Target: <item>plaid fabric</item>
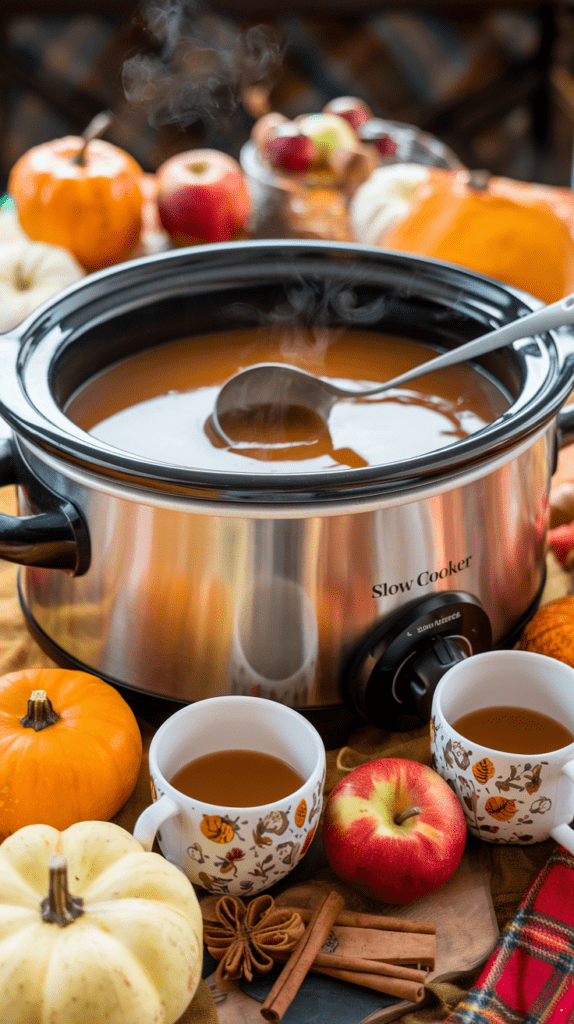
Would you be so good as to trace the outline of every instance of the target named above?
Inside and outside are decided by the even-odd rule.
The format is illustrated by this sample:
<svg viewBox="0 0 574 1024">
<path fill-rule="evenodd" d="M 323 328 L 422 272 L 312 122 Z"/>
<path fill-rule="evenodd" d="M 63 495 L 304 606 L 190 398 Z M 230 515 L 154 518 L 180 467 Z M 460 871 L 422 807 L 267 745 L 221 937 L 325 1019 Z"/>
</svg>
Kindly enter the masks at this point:
<svg viewBox="0 0 574 1024">
<path fill-rule="evenodd" d="M 458 99 L 496 79 L 504 71 L 536 54 L 542 26 L 534 12 L 516 10 L 475 18 L 452 19 L 429 13 L 391 12 L 360 18 L 348 17 L 317 21 L 286 15 L 275 24 L 287 42 L 281 64 L 263 85 L 268 105 L 290 116 L 321 109 L 328 100 L 343 93 L 362 96 L 378 115 L 421 125 L 443 102 Z M 92 17 L 11 17 L 7 26 L 9 51 L 23 67 L 70 94 L 87 100 L 87 106 L 113 109 L 116 118 L 107 138 L 126 149 L 150 172 L 171 154 L 198 145 L 209 145 L 237 155 L 258 112 L 252 109 L 246 96 L 227 117 L 221 109 L 204 121 L 177 123 L 177 109 L 172 110 L 163 124 L 150 122 L 148 107 L 127 101 L 122 85 L 122 68 L 142 39 L 130 36 L 130 26 L 121 25 L 117 19 L 100 15 Z M 81 130 L 85 125 L 71 122 L 67 113 L 56 109 L 49 96 L 13 84 L 4 100 L 7 110 L 0 145 L 0 177 L 5 177 L 16 159 L 32 145 Z M 236 77 L 243 40 L 254 25 L 218 15 L 210 44 L 216 49 L 220 38 L 226 43 L 226 65 Z M 173 93 L 182 92 L 181 77 L 175 77 Z M 229 39 L 237 40 L 237 54 L 229 46 Z M 188 62 L 188 81 L 195 64 Z"/>
<path fill-rule="evenodd" d="M 574 1019 L 574 858 L 561 847 L 557 847 L 525 896 L 513 920 L 503 932 L 498 945 L 476 982 L 444 1024 L 571 1024 Z"/>
</svg>

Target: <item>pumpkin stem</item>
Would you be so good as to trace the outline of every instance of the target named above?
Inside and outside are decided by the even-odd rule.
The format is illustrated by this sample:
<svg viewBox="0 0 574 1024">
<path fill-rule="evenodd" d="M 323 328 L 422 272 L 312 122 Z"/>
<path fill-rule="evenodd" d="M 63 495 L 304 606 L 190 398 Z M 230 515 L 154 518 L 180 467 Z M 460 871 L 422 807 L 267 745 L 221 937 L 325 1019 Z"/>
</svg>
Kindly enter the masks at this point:
<svg viewBox="0 0 574 1024">
<path fill-rule="evenodd" d="M 89 142 L 103 134 L 112 122 L 113 118 L 111 111 L 104 111 L 95 115 L 86 128 L 82 133 L 83 144 L 80 150 L 72 159 L 72 163 L 79 166 L 85 166 L 87 149 Z"/>
<path fill-rule="evenodd" d="M 41 907 L 42 919 L 47 922 L 56 923 L 61 927 L 67 926 L 84 913 L 82 898 L 71 896 L 68 889 L 67 870 L 67 860 L 59 854 L 53 854 L 49 861 L 49 895 L 42 900 Z"/>
<path fill-rule="evenodd" d="M 27 712 L 20 722 L 24 728 L 32 728 L 36 731 L 40 731 L 58 721 L 61 717 L 53 708 L 45 690 L 34 690 L 30 698 L 27 703 Z"/>
<path fill-rule="evenodd" d="M 478 169 L 470 172 L 467 182 L 468 187 L 474 191 L 487 191 L 491 175 L 489 171 L 482 169 Z"/>
</svg>

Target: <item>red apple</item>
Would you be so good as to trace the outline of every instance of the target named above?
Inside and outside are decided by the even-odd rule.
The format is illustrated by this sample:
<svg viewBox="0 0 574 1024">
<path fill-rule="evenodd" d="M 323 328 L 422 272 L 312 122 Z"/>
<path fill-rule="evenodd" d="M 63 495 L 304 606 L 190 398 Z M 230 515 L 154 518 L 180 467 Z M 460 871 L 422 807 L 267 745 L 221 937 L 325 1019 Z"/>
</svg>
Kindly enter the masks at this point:
<svg viewBox="0 0 574 1024">
<path fill-rule="evenodd" d="M 274 168 L 294 172 L 305 172 L 311 167 L 316 156 L 316 148 L 311 139 L 300 131 L 299 127 L 293 122 L 288 121 L 284 123 L 278 124 L 273 132 L 266 140 L 263 147 L 263 153 L 265 157 Z"/>
<path fill-rule="evenodd" d="M 239 163 L 228 154 L 216 150 L 204 149 L 183 152 L 175 155 L 163 163 L 157 171 L 157 204 L 161 224 L 176 245 L 184 245 L 232 240 L 244 229 L 250 210 L 250 195 Z"/>
<path fill-rule="evenodd" d="M 255 122 L 251 131 L 251 139 L 255 146 L 262 152 L 267 139 L 273 135 L 279 125 L 288 123 L 288 118 L 278 112 L 272 111 L 263 115 Z"/>
<path fill-rule="evenodd" d="M 329 101 L 322 110 L 325 112 L 330 112 L 335 113 L 347 120 L 357 133 L 360 126 L 373 117 L 373 113 L 364 101 L 358 98 L 351 96 L 340 96 Z"/>
<path fill-rule="evenodd" d="M 323 831 L 324 848 L 331 867 L 341 878 L 366 895 L 390 904 L 407 904 L 441 887 L 454 872 L 463 855 L 467 831 L 464 813 L 456 796 L 445 780 L 429 766 L 401 758 L 383 758 L 366 763 L 354 769 L 335 786 L 326 802 Z"/>
<path fill-rule="evenodd" d="M 391 137 L 386 129 L 385 122 L 375 118 L 371 118 L 360 125 L 358 129 L 358 133 L 362 142 L 374 144 L 383 157 L 395 156 L 397 149 L 397 144 Z"/>
</svg>

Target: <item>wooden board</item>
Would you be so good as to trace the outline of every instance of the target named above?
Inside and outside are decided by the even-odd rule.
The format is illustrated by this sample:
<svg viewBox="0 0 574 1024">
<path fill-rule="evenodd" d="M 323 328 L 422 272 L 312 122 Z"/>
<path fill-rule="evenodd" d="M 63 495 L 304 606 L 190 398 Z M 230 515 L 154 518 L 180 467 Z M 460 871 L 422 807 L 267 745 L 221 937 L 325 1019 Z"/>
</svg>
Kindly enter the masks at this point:
<svg viewBox="0 0 574 1024">
<path fill-rule="evenodd" d="M 428 977 L 429 981 L 445 980 L 480 966 L 495 947 L 499 934 L 490 892 L 489 877 L 480 853 L 479 844 L 470 840 L 457 871 L 440 890 L 404 907 L 385 908 L 386 913 L 414 920 L 432 920 L 437 926 L 437 945 L 435 969 Z M 314 974 L 310 974 L 283 1019 L 283 1024 L 296 1024 L 302 1020 L 311 1024 L 384 1024 L 421 1005 L 385 996 Z M 260 1005 L 273 981 L 264 978 L 250 986 L 233 985 L 226 993 L 216 989 L 213 974 L 207 980 L 214 996 L 220 1024 L 261 1024 Z M 281 893 L 276 903 L 304 905 L 305 885 L 301 884 Z M 313 882 L 306 890 L 311 899 L 332 886 L 326 885 L 323 889 Z"/>
</svg>

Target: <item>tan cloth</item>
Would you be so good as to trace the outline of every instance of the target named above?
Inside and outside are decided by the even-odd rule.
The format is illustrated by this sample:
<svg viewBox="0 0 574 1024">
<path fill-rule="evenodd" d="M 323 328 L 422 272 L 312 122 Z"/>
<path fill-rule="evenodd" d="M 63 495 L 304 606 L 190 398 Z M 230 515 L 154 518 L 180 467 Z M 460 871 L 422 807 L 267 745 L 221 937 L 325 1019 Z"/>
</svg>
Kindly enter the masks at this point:
<svg viewBox="0 0 574 1024">
<path fill-rule="evenodd" d="M 484 843 L 484 856 L 490 859 L 492 896 L 499 927 L 503 927 L 513 916 L 526 889 L 545 862 L 554 846 L 552 840 L 531 847 L 493 846 Z M 345 749 L 328 751 L 326 793 L 330 791 L 346 769 L 380 756 L 400 756 L 428 763 L 430 756 L 428 726 L 402 734 L 390 734 L 366 725 L 355 730 L 349 737 Z M 17 567 L 0 559 L 0 675 L 28 667 L 53 665 L 51 659 L 41 651 L 28 633 L 16 593 Z M 479 971 L 474 975 L 431 986 L 432 996 L 423 1008 L 405 1016 L 406 1024 L 428 1024 L 443 1020 L 456 1005 Z M 132 833 L 137 816 L 150 800 L 147 754 L 153 731 L 151 726 L 141 720 L 144 755 L 139 779 L 133 794 L 114 820 Z M 177 1024 L 216 1024 L 218 1018 L 212 995 L 207 985 L 202 982 L 193 1002 Z M 543 604 L 566 591 L 568 578 L 550 553 L 548 559 L 548 579 L 543 598 Z M 15 498 L 11 488 L 0 489 L 0 512 L 15 513 Z M 566 472 L 574 478 L 574 457 L 571 474 L 569 464 Z"/>
</svg>

